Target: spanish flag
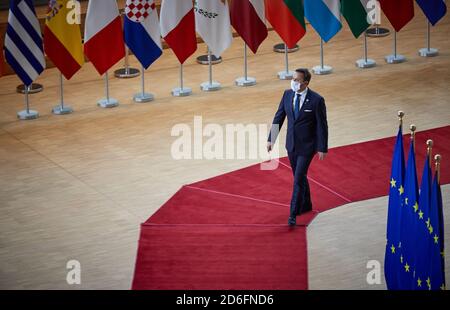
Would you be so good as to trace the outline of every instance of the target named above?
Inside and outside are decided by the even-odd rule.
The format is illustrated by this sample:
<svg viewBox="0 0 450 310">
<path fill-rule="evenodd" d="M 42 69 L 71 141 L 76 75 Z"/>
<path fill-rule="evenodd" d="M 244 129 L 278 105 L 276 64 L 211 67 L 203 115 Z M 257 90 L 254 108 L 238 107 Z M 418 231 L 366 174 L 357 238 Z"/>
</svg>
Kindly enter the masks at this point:
<svg viewBox="0 0 450 310">
<path fill-rule="evenodd" d="M 66 79 L 70 79 L 81 67 L 84 63 L 84 59 L 81 35 L 76 2 L 67 0 L 50 0 L 45 24 L 44 35 L 44 50 L 48 57 L 62 73 Z M 74 3 L 72 7 L 71 3 Z"/>
</svg>

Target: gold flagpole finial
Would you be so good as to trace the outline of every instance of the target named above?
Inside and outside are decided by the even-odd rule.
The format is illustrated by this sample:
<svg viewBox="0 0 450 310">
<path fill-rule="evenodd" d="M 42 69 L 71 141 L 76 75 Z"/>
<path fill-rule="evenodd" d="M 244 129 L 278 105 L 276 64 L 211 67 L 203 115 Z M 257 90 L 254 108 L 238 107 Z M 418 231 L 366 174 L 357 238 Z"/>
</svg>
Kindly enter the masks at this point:
<svg viewBox="0 0 450 310">
<path fill-rule="evenodd" d="M 410 125 L 411 137 L 411 143 L 412 141 L 414 148 L 415 146 L 415 136 L 416 126 L 413 124 Z"/>
<path fill-rule="evenodd" d="M 435 158 L 435 169 L 438 183 L 440 184 L 440 168 L 441 156 L 440 154 L 436 154 L 434 158 Z"/>
<path fill-rule="evenodd" d="M 397 115 L 398 115 L 399 122 L 399 126 L 402 127 L 403 123 L 404 112 L 402 111 L 398 111 Z"/>
</svg>

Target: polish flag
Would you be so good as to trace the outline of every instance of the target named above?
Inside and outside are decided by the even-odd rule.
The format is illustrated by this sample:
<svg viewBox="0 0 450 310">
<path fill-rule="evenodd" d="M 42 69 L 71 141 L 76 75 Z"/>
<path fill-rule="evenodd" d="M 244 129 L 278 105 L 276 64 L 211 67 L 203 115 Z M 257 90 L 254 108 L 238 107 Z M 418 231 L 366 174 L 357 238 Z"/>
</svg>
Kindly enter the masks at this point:
<svg viewBox="0 0 450 310">
<path fill-rule="evenodd" d="M 187 58 L 195 52 L 197 48 L 197 44 L 195 28 L 195 20 L 192 0 L 163 0 L 161 5 L 160 18 L 161 35 L 174 52 L 181 64 L 183 64 Z"/>
<path fill-rule="evenodd" d="M 115 64 L 125 56 L 125 51 L 121 21 L 116 0 L 105 0 L 97 1 L 91 0 L 88 4 L 85 26 L 85 38 L 84 51 L 86 55 L 92 63 L 100 75 L 102 75 Z"/>
</svg>

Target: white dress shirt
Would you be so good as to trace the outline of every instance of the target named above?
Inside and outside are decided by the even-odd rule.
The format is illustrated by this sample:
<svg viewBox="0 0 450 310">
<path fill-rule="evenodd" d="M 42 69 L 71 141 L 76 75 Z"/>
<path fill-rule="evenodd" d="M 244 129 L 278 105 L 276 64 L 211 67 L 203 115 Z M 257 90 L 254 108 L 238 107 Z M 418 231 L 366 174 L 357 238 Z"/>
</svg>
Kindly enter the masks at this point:
<svg viewBox="0 0 450 310">
<path fill-rule="evenodd" d="M 298 95 L 300 95 L 299 110 L 300 111 L 305 100 L 307 94 L 308 88 L 305 88 L 305 90 L 299 93 L 300 92 L 296 92 L 294 97 L 293 100 L 293 111 L 295 111 L 295 102 Z"/>
</svg>

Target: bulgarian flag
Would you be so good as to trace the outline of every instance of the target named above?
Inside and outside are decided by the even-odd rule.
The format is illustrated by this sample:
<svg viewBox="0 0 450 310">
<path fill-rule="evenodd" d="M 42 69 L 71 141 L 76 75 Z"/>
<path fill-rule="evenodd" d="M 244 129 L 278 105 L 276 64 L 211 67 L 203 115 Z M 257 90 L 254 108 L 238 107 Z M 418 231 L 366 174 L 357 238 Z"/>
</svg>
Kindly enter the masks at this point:
<svg viewBox="0 0 450 310">
<path fill-rule="evenodd" d="M 304 16 L 303 1 L 299 0 L 265 0 L 266 18 L 285 43 L 288 48 L 293 48 L 300 39 L 305 35 L 306 31 Z"/>
<path fill-rule="evenodd" d="M 79 25 L 74 19 L 72 24 L 69 18 L 71 14 L 69 10 L 73 10 L 68 5 L 69 0 L 49 0 L 48 12 L 46 18 L 44 32 L 44 50 L 48 57 L 68 80 L 81 68 L 84 63 L 84 59 L 81 34 Z"/>
<path fill-rule="evenodd" d="M 370 25 L 368 21 L 368 4 L 371 0 L 341 0 L 341 10 L 342 14 L 346 20 L 355 38 L 358 38 Z"/>
</svg>

